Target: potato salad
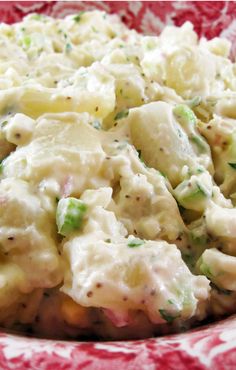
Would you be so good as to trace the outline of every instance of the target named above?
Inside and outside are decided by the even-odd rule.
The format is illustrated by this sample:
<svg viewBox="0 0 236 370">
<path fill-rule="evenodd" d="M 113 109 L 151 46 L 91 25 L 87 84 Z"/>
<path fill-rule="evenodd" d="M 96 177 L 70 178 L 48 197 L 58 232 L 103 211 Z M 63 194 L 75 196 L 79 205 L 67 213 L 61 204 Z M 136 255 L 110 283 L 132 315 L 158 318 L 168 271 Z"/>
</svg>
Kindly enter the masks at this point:
<svg viewBox="0 0 236 370">
<path fill-rule="evenodd" d="M 0 327 L 45 337 L 60 338 L 136 339 L 186 330 L 210 319 L 214 319 L 236 312 L 236 66 L 229 58 L 230 42 L 221 38 L 199 39 L 188 21 L 181 27 L 167 26 L 159 36 L 145 36 L 127 28 L 116 15 L 110 15 L 100 11 L 88 11 L 57 19 L 37 14 L 29 14 L 22 22 L 11 25 L 0 23 L 0 299 Z"/>
</svg>

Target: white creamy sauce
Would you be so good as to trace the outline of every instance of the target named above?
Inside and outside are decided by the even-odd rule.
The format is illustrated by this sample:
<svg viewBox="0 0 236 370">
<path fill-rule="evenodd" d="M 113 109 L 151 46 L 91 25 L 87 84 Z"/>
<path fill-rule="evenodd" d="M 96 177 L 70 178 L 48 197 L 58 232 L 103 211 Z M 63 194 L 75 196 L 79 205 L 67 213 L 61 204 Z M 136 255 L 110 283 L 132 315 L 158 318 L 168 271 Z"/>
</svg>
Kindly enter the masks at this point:
<svg viewBox="0 0 236 370">
<path fill-rule="evenodd" d="M 116 16 L 97 11 L 91 11 L 69 16 L 60 20 L 34 14 L 25 17 L 21 23 L 0 25 L 0 146 L 1 173 L 0 188 L 0 325 L 18 330 L 32 330 L 37 334 L 49 337 L 69 338 L 98 336 L 109 339 L 139 338 L 186 329 L 210 315 L 234 312 L 236 284 L 236 213 L 235 209 L 236 189 L 236 85 L 235 64 L 228 59 L 230 44 L 225 39 L 199 40 L 189 21 L 181 27 L 166 27 L 159 37 L 145 36 L 126 28 Z"/>
</svg>

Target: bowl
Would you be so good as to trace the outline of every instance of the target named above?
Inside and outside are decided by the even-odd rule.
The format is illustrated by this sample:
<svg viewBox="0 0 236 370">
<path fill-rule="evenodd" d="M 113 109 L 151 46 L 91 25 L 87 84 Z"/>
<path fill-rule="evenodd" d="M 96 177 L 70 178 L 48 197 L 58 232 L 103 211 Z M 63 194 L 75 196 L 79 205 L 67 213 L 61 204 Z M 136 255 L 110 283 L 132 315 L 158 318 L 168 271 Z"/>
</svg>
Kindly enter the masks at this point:
<svg viewBox="0 0 236 370">
<path fill-rule="evenodd" d="M 64 369 L 105 370 L 128 369 L 166 370 L 170 369 L 181 370 L 193 369 L 198 370 L 209 369 L 220 370 L 224 369 L 231 370 L 236 369 L 236 316 L 232 316 L 212 324 L 203 326 L 185 333 L 141 340 L 105 342 L 84 342 L 49 340 L 29 337 L 4 331 L 0 331 L 0 369 L 16 369 L 59 370 Z M 60 17 L 83 10 L 97 9 L 119 14 L 121 18 L 128 26 L 146 34 L 159 34 L 165 25 L 170 24 L 181 25 L 188 20 L 192 22 L 199 36 L 210 38 L 217 36 L 225 37 L 233 42 L 231 54 L 233 58 L 236 54 L 236 23 L 234 19 L 236 14 L 236 3 L 224 1 L 167 1 L 153 2 L 145 1 L 115 2 L 111 1 L 103 2 L 86 1 L 82 2 L 58 1 L 44 1 L 10 2 L 2 1 L 0 17 L 1 21 L 8 23 L 20 21 L 22 17 L 31 12 L 35 12 Z"/>
</svg>

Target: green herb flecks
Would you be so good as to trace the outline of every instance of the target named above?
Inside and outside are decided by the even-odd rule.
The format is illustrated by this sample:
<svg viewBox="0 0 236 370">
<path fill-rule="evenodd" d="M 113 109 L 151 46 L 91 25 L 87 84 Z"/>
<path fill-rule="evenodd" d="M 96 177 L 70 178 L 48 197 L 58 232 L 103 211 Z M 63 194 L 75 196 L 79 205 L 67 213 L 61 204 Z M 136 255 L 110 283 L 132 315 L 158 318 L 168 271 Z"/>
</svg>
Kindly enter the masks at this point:
<svg viewBox="0 0 236 370">
<path fill-rule="evenodd" d="M 73 20 L 77 23 L 79 23 L 81 21 L 82 17 L 85 12 L 86 11 L 81 11 L 75 16 L 74 16 Z"/>
<path fill-rule="evenodd" d="M 65 48 L 66 53 L 70 53 L 72 49 L 72 45 L 70 43 L 66 43 Z"/>
<path fill-rule="evenodd" d="M 135 239 L 130 240 L 127 245 L 129 246 L 127 247 L 133 248 L 138 247 L 145 243 L 145 241 L 141 239 L 137 238 L 133 238 Z"/>
<path fill-rule="evenodd" d="M 196 107 L 196 106 L 200 105 L 200 104 L 202 100 L 201 96 L 195 96 L 195 97 L 187 101 L 186 102 L 189 107 L 192 108 Z"/>
<path fill-rule="evenodd" d="M 190 141 L 196 145 L 200 152 L 206 152 L 207 148 L 207 145 L 203 138 L 200 136 L 195 135 L 191 135 L 189 138 Z"/>
<path fill-rule="evenodd" d="M 199 167 L 199 168 L 196 169 L 196 171 L 199 175 L 199 173 L 203 173 L 204 172 L 204 168 Z"/>
<path fill-rule="evenodd" d="M 182 131 L 178 128 L 177 129 L 178 137 L 181 138 L 183 137 L 183 135 Z"/>
<path fill-rule="evenodd" d="M 95 129 L 100 130 L 101 128 L 101 122 L 98 120 L 94 120 L 92 123 L 92 125 Z"/>
<path fill-rule="evenodd" d="M 8 121 L 6 120 L 2 122 L 1 125 L 2 128 L 6 126 L 8 123 Z"/>
<path fill-rule="evenodd" d="M 202 187 L 199 183 L 196 183 L 197 191 L 196 189 L 196 194 L 200 193 L 201 195 L 206 197 L 210 197 L 210 196 Z"/>
<path fill-rule="evenodd" d="M 24 46 L 27 50 L 31 45 L 32 41 L 30 36 L 27 35 L 23 37 L 22 42 L 23 48 Z"/>
<path fill-rule="evenodd" d="M 181 198 L 185 201 L 189 201 L 200 198 L 210 198 L 212 194 L 211 194 L 201 186 L 198 182 L 191 184 L 191 182 L 186 181 L 187 187 L 188 192 Z"/>
<path fill-rule="evenodd" d="M 228 165 L 234 169 L 235 171 L 236 169 L 236 163 L 228 162 Z"/>
<path fill-rule="evenodd" d="M 179 317 L 179 315 L 176 315 L 174 316 L 167 311 L 168 310 L 163 309 L 159 309 L 159 312 L 161 316 L 167 323 L 171 324 L 175 319 Z"/>
<path fill-rule="evenodd" d="M 0 160 L 0 176 L 3 172 L 4 166 L 4 161 L 7 157 L 3 158 Z"/>
<path fill-rule="evenodd" d="M 115 117 L 114 120 L 116 121 L 127 117 L 129 113 L 129 110 L 125 110 L 118 112 Z"/>
<path fill-rule="evenodd" d="M 141 150 L 139 149 L 137 149 L 139 159 L 145 167 L 147 167 L 142 156 Z"/>
</svg>

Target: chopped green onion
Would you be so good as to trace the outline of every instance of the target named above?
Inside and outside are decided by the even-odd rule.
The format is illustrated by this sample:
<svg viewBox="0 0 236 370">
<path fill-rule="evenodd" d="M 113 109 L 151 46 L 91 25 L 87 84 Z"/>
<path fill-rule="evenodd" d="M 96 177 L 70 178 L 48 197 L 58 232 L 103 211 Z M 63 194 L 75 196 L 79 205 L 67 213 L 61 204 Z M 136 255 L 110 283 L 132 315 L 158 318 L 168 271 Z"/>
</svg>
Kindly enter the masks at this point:
<svg viewBox="0 0 236 370">
<path fill-rule="evenodd" d="M 5 157 L 1 159 L 0 162 L 0 176 L 3 172 L 4 166 L 4 160 L 8 157 Z"/>
<path fill-rule="evenodd" d="M 232 168 L 236 170 L 236 163 L 229 163 L 228 161 L 228 163 Z"/>
<path fill-rule="evenodd" d="M 199 167 L 199 168 L 196 169 L 196 172 L 199 173 L 203 173 L 204 171 L 204 169 Z"/>
<path fill-rule="evenodd" d="M 207 145 L 203 138 L 200 136 L 195 135 L 191 135 L 189 138 L 189 140 L 195 144 L 201 152 L 205 152 L 207 149 Z"/>
<path fill-rule="evenodd" d="M 69 53 L 72 49 L 72 45 L 70 43 L 66 43 L 65 49 L 66 53 Z"/>
<path fill-rule="evenodd" d="M 167 310 L 163 309 L 159 309 L 159 312 L 161 316 L 167 323 L 171 323 L 178 317 L 180 316 L 178 315 L 176 316 L 172 316 L 170 313 L 169 314 Z"/>
<path fill-rule="evenodd" d="M 73 20 L 78 23 L 81 21 L 82 17 L 82 16 L 85 12 L 86 11 L 81 11 L 75 16 L 74 16 Z"/>
<path fill-rule="evenodd" d="M 122 119 L 128 116 L 129 112 L 129 110 L 124 110 L 119 112 L 116 114 L 116 115 L 114 119 L 117 120 Z"/>
<path fill-rule="evenodd" d="M 199 183 L 196 183 L 196 184 L 198 191 L 196 193 L 198 192 L 202 195 L 206 197 L 207 197 L 211 196 L 203 189 Z"/>
<path fill-rule="evenodd" d="M 186 102 L 189 106 L 191 108 L 198 106 L 201 102 L 202 100 L 201 96 L 195 96 L 193 99 L 189 100 Z"/>
<path fill-rule="evenodd" d="M 31 43 L 32 41 L 30 36 L 27 35 L 23 37 L 22 42 L 23 46 L 28 49 L 31 45 Z"/>
<path fill-rule="evenodd" d="M 3 172 L 3 167 L 4 169 L 3 165 L 3 161 L 0 161 L 0 176 Z"/>
<path fill-rule="evenodd" d="M 6 120 L 1 123 L 1 127 L 5 127 L 8 123 L 8 121 Z"/>
<path fill-rule="evenodd" d="M 182 139 L 183 135 L 180 129 L 178 128 L 177 127 L 177 132 L 180 139 L 181 137 Z"/>
<path fill-rule="evenodd" d="M 60 199 L 57 206 L 56 217 L 56 221 L 58 229 L 59 234 L 66 236 L 75 230 L 79 230 L 81 228 L 83 219 L 87 209 L 87 205 L 78 199 L 70 197 Z"/>
<path fill-rule="evenodd" d="M 175 189 L 175 193 L 179 204 L 185 207 L 187 206 L 188 202 L 195 199 L 210 198 L 212 194 L 208 193 L 198 182 L 192 184 L 192 183 L 187 180 L 184 180 L 183 182 L 178 185 Z"/>
<path fill-rule="evenodd" d="M 138 155 L 139 158 L 142 163 L 145 167 L 147 167 L 142 157 L 142 154 L 140 149 L 137 149 Z"/>
<path fill-rule="evenodd" d="M 99 120 L 94 120 L 92 123 L 92 125 L 95 129 L 100 130 L 101 128 L 101 124 Z"/>
<path fill-rule="evenodd" d="M 193 190 L 189 189 L 188 195 L 187 193 L 183 198 L 184 200 L 188 200 L 189 198 L 189 200 L 196 197 L 208 197 L 208 195 L 198 183 L 196 183 L 196 188 L 192 189 Z"/>
<path fill-rule="evenodd" d="M 135 238 L 131 240 L 128 242 L 128 247 L 132 248 L 140 246 L 145 243 L 144 240 L 142 240 L 138 238 Z"/>
</svg>

